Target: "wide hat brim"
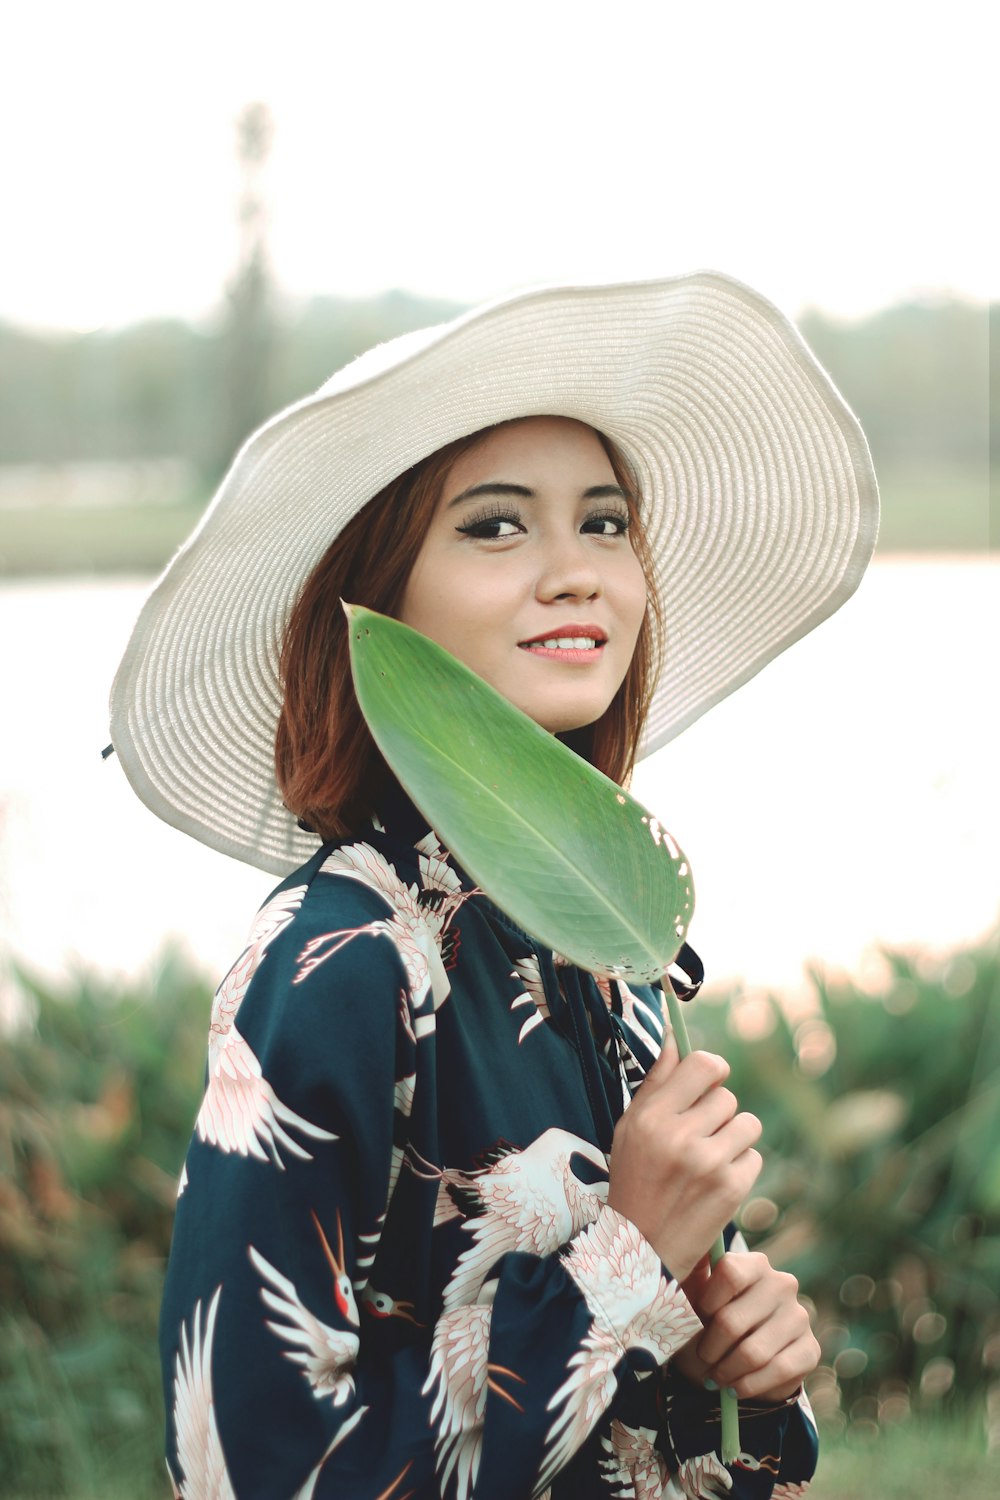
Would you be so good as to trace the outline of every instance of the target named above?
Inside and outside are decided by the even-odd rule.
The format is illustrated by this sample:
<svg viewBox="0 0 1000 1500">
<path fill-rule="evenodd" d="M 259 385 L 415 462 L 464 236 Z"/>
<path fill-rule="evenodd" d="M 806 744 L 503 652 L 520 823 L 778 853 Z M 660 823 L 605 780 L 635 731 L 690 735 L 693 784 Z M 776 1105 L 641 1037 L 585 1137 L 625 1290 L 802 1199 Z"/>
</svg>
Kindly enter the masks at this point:
<svg viewBox="0 0 1000 1500">
<path fill-rule="evenodd" d="M 726 275 L 704 272 L 667 280 L 533 290 L 487 305 L 444 325 L 403 336 L 361 356 L 316 393 L 275 417 L 246 442 L 195 532 L 166 569 L 139 615 L 111 693 L 111 739 L 135 792 L 159 817 L 224 853 L 284 876 L 318 847 L 282 804 L 272 762 L 280 703 L 278 660 L 283 627 L 307 576 L 344 525 L 396 475 L 459 436 L 507 419 L 543 414 L 573 417 L 609 435 L 630 459 L 638 479 L 666 626 L 663 669 L 649 715 L 642 754 L 665 744 L 837 609 L 854 592 L 875 547 L 879 494 L 867 444 L 856 419 L 789 321 L 763 297 Z"/>
</svg>

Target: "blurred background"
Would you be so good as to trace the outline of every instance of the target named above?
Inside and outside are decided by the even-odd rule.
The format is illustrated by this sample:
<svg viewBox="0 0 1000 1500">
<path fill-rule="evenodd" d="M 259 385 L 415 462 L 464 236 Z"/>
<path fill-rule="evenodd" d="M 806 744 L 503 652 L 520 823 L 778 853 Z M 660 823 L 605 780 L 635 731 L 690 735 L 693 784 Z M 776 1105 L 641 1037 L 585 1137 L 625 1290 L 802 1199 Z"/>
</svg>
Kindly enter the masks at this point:
<svg viewBox="0 0 1000 1500">
<path fill-rule="evenodd" d="M 691 1013 L 699 1038 L 732 1058 L 740 1097 L 765 1120 L 768 1167 L 744 1216 L 748 1236 L 801 1278 L 825 1353 L 811 1390 L 829 1450 L 815 1494 L 906 1493 L 935 1474 L 992 1496 L 1000 1469 L 1000 1034 L 996 645 L 1000 620 L 990 398 L 1000 281 L 986 111 L 991 92 L 980 7 L 958 0 L 933 27 L 903 4 L 713 6 L 710 10 L 513 0 L 494 14 L 455 4 L 187 3 L 152 9 L 98 0 L 86 7 L 41 2 L 7 25 L 0 164 L 0 688 L 0 1014 L 0 1489 L 13 1495 L 166 1495 L 159 1455 L 160 1400 L 152 1339 L 177 1175 L 200 1092 L 210 992 L 235 955 L 269 878 L 190 842 L 146 812 L 103 749 L 108 689 L 135 615 L 156 574 L 191 529 L 244 436 L 372 343 L 537 281 L 625 279 L 716 267 L 751 283 L 792 317 L 864 423 L 881 483 L 884 519 L 875 560 L 857 594 L 830 620 L 639 769 L 634 787 L 682 843 L 694 868 L 699 903 L 690 938 L 706 962 L 710 994 Z"/>
</svg>

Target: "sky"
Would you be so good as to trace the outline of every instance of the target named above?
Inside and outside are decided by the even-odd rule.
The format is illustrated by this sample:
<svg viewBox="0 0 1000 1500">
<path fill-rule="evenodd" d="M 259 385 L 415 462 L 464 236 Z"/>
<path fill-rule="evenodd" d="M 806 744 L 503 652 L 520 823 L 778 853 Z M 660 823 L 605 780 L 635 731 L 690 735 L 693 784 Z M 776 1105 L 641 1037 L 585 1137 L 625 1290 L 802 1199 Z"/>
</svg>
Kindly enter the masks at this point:
<svg viewBox="0 0 1000 1500">
<path fill-rule="evenodd" d="M 793 316 L 808 305 L 851 319 L 906 297 L 958 295 L 982 301 L 1000 296 L 1000 262 L 989 226 L 990 59 L 984 7 L 961 0 L 940 8 L 874 0 L 818 6 L 780 0 L 681 6 L 658 0 L 508 0 L 501 6 L 434 0 L 342 4 L 342 0 L 176 0 L 168 7 L 107 0 L 38 0 L 5 17 L 0 120 L 0 318 L 28 325 L 88 329 L 159 315 L 211 318 L 236 257 L 235 118 L 249 101 L 267 102 L 276 128 L 266 180 L 273 273 L 287 295 L 372 293 L 392 287 L 470 302 L 547 280 L 604 281 L 716 268 L 748 281 Z"/>
</svg>

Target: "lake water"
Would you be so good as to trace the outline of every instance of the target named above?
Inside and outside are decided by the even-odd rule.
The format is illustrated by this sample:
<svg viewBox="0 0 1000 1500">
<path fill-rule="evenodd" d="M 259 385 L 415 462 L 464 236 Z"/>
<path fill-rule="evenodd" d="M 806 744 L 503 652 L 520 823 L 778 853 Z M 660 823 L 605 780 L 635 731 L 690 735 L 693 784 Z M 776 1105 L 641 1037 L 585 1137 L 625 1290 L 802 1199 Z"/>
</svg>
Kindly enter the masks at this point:
<svg viewBox="0 0 1000 1500">
<path fill-rule="evenodd" d="M 690 936 L 713 984 L 741 978 L 747 986 L 803 992 L 807 961 L 880 979 L 876 945 L 917 946 L 938 953 L 987 933 L 1000 916 L 1000 815 L 996 660 L 1000 629 L 1000 568 L 992 558 L 892 558 L 873 563 L 859 591 L 838 614 L 639 768 L 634 789 L 678 839 L 693 865 L 698 905 Z M 105 763 L 108 688 L 148 580 L 5 583 L 0 589 L 4 731 L 0 745 L 0 953 L 55 977 L 80 964 L 129 973 L 141 971 L 171 935 L 216 977 L 240 949 L 250 918 L 273 884 L 271 877 L 216 854 L 161 823 L 134 797 L 115 758 Z"/>
</svg>

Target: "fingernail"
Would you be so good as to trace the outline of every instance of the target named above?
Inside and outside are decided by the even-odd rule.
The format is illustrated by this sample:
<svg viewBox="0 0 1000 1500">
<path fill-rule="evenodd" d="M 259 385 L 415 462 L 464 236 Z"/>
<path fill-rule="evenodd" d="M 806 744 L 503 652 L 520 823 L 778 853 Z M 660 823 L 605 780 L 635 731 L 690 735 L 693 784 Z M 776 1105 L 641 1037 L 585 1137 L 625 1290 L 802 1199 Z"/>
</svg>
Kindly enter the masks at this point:
<svg viewBox="0 0 1000 1500">
<path fill-rule="evenodd" d="M 733 1399 L 737 1399 L 737 1394 L 734 1388 L 726 1388 L 726 1394 Z"/>
<path fill-rule="evenodd" d="M 713 1380 L 707 1377 L 703 1382 L 703 1384 L 705 1389 L 712 1392 L 718 1391 L 719 1388 L 717 1383 Z"/>
</svg>

